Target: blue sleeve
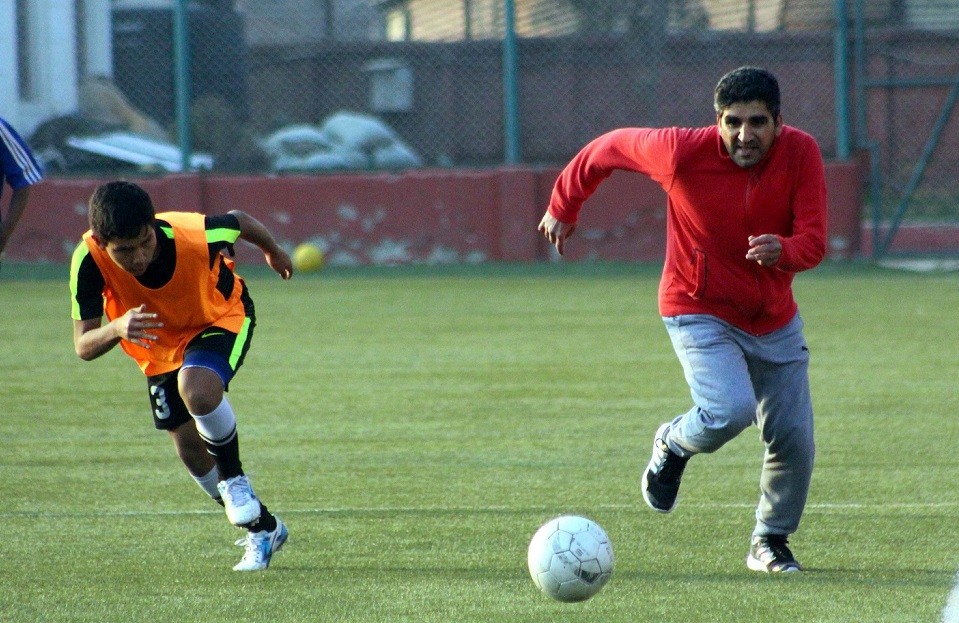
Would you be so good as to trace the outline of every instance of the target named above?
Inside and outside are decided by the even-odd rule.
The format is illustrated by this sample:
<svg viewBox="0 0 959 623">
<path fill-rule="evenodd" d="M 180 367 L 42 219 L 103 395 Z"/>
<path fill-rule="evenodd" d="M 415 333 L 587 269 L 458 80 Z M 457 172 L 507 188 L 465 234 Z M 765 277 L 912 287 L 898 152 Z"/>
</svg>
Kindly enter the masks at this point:
<svg viewBox="0 0 959 623">
<path fill-rule="evenodd" d="M 0 119 L 0 177 L 0 186 L 4 179 L 12 188 L 17 189 L 38 183 L 43 177 L 41 168 L 26 143 L 5 120 Z"/>
</svg>

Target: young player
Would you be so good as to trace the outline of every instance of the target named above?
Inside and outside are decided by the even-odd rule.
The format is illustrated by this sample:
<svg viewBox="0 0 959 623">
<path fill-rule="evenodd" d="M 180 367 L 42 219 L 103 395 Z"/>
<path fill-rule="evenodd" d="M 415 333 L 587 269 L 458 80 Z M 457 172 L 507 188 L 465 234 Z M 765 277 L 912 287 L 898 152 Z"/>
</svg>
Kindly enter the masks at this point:
<svg viewBox="0 0 959 623">
<path fill-rule="evenodd" d="M 0 254 L 1 256 L 16 226 L 27 206 L 31 187 L 42 180 L 41 169 L 26 143 L 4 119 L 0 118 L 0 197 L 2 197 L 4 183 L 8 184 L 12 191 L 5 215 L 0 215 Z"/>
<path fill-rule="evenodd" d="M 702 128 L 620 129 L 597 138 L 576 155 L 559 176 L 539 229 L 560 253 L 575 229 L 581 205 L 616 168 L 641 173 L 658 182 L 667 193 L 667 252 L 659 292 L 659 309 L 688 382 L 694 406 L 657 429 L 651 459 L 642 477 L 643 499 L 656 511 L 667 513 L 674 509 L 684 468 L 691 457 L 716 451 L 752 424 L 758 425 L 766 449 L 760 481 L 761 492 L 747 563 L 750 569 L 768 572 L 792 572 L 802 570 L 786 542 L 797 529 L 805 506 L 813 468 L 813 411 L 808 379 L 809 354 L 791 284 L 796 273 L 816 266 L 825 257 L 826 199 L 823 159 L 813 137 L 782 122 L 778 82 L 772 74 L 759 68 L 743 67 L 724 75 L 715 89 L 716 125 Z"/>
<path fill-rule="evenodd" d="M 287 527 L 258 500 L 241 465 L 235 414 L 224 394 L 250 347 L 255 325 L 254 305 L 244 281 L 233 271 L 234 263 L 221 252 L 232 253 L 234 243 L 241 238 L 261 248 L 267 264 L 285 280 L 292 276 L 292 262 L 262 223 L 238 209 L 218 216 L 179 212 L 155 213 L 151 198 L 139 185 L 122 180 L 98 186 L 89 202 L 89 229 L 74 252 L 71 268 L 72 313 L 76 354 L 83 360 L 94 360 L 118 345 L 137 362 L 146 377 L 155 428 L 168 431 L 181 461 L 202 489 L 224 506 L 229 521 L 248 530 L 243 558 L 233 569 L 241 571 L 265 570 L 288 537 Z"/>
</svg>

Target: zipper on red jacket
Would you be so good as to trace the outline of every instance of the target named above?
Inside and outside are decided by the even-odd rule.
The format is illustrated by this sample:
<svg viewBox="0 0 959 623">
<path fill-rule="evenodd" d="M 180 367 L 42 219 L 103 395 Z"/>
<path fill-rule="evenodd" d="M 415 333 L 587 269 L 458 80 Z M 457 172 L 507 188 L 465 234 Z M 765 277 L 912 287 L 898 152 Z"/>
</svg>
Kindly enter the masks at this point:
<svg viewBox="0 0 959 623">
<path fill-rule="evenodd" d="M 764 312 L 765 301 L 759 277 L 759 271 L 766 269 L 757 263 L 753 263 L 751 270 L 753 276 L 755 288 L 758 295 L 758 302 L 757 311 L 750 320 L 754 320 L 761 318 Z M 755 168 L 758 164 L 748 170 L 748 176 L 745 195 L 744 216 L 744 230 L 748 226 L 749 202 L 750 196 L 759 178 L 759 173 Z M 758 235 L 763 232 L 752 234 L 746 231 L 747 236 L 752 235 Z"/>
</svg>

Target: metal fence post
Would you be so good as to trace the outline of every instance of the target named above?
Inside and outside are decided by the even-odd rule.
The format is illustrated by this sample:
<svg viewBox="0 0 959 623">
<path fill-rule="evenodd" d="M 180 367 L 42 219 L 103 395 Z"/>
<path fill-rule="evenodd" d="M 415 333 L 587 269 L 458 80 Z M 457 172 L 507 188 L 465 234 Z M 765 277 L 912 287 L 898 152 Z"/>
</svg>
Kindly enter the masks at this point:
<svg viewBox="0 0 959 623">
<path fill-rule="evenodd" d="M 505 148 L 504 159 L 506 164 L 510 165 L 519 163 L 521 159 L 520 148 L 520 136 L 518 94 L 518 58 L 515 25 L 515 7 L 514 0 L 504 0 L 504 17 L 505 27 L 503 47 L 503 78 L 504 100 L 504 138 Z"/>
<path fill-rule="evenodd" d="M 834 46 L 835 59 L 834 64 L 836 124 L 836 155 L 838 160 L 847 160 L 851 154 L 850 143 L 849 83 L 848 70 L 849 48 L 848 43 L 848 20 L 845 0 L 835 0 L 835 6 L 836 22 Z"/>
<path fill-rule="evenodd" d="M 177 0 L 174 9 L 174 40 L 173 44 L 176 115 L 179 142 L 181 154 L 181 171 L 191 171 L 192 140 L 190 118 L 190 79 L 189 28 L 187 10 L 187 0 Z"/>
</svg>

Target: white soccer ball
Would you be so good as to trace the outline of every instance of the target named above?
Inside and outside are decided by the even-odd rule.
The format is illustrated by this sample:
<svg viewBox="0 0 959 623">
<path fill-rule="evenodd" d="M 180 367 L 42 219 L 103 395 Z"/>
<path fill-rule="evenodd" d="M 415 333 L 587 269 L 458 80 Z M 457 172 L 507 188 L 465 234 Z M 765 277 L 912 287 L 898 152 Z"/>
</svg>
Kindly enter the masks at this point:
<svg viewBox="0 0 959 623">
<path fill-rule="evenodd" d="M 606 533 L 596 522 L 581 516 L 566 515 L 554 518 L 539 528 L 531 540 L 528 551 L 528 565 L 530 574 L 535 584 L 545 593 L 558 601 L 567 602 L 583 601 L 597 594 L 609 580 L 613 571 L 614 559 L 611 543 Z"/>
</svg>

